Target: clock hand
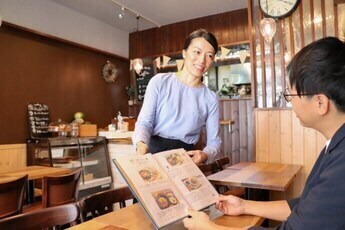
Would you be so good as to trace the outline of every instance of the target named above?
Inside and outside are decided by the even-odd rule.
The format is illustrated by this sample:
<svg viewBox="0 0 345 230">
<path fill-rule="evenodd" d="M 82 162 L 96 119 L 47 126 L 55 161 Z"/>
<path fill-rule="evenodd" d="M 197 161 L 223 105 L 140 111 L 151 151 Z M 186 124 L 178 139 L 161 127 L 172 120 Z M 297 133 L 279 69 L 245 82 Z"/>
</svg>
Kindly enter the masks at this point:
<svg viewBox="0 0 345 230">
<path fill-rule="evenodd" d="M 286 0 L 277 0 L 278 2 L 282 2 L 289 5 L 293 5 L 294 4 Z"/>
</svg>

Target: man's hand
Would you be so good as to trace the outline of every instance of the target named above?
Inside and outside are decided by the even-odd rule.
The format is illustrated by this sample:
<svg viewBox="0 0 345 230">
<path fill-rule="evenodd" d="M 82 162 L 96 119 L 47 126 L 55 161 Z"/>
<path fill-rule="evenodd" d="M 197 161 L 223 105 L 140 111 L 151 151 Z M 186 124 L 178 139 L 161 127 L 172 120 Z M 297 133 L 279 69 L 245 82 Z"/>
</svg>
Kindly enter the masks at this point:
<svg viewBox="0 0 345 230">
<path fill-rule="evenodd" d="M 183 223 L 186 228 L 190 230 L 213 230 L 218 229 L 216 225 L 211 221 L 210 220 L 207 214 L 203 212 L 194 211 L 192 210 L 188 210 L 188 214 L 192 217 L 183 219 Z"/>
<path fill-rule="evenodd" d="M 224 214 L 229 215 L 237 216 L 238 215 L 245 214 L 245 201 L 240 198 L 235 196 L 230 195 L 228 196 L 219 196 L 216 202 L 216 208 L 223 212 Z"/>
</svg>

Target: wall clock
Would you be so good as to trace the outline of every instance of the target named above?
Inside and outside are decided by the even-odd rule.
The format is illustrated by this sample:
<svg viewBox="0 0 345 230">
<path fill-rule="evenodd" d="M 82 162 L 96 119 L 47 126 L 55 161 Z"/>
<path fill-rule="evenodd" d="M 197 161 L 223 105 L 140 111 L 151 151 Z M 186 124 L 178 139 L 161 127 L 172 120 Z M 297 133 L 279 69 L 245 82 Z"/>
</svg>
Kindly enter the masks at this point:
<svg viewBox="0 0 345 230">
<path fill-rule="evenodd" d="M 274 18 L 279 19 L 285 18 L 286 17 L 290 15 L 295 11 L 299 4 L 300 0 L 259 0 L 259 5 L 265 16 Z"/>
<path fill-rule="evenodd" d="M 115 65 L 109 61 L 106 61 L 108 62 L 104 65 L 102 73 L 103 77 L 103 78 L 106 82 L 111 83 L 115 82 L 116 79 L 118 75 L 118 71 Z"/>
</svg>

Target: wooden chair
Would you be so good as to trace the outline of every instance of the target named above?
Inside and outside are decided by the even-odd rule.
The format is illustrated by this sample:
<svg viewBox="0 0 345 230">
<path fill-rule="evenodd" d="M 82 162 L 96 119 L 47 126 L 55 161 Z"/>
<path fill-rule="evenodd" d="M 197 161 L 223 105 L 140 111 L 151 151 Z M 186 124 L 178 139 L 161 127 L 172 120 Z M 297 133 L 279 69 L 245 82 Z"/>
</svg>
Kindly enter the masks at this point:
<svg viewBox="0 0 345 230">
<path fill-rule="evenodd" d="M 28 179 L 28 175 L 19 178 L 8 182 L 2 183 L 0 185 L 0 218 L 3 218 L 18 214 L 22 212 L 24 193 Z"/>
<path fill-rule="evenodd" d="M 223 195 L 232 195 L 240 197 L 244 195 L 245 193 L 245 188 L 232 187 L 230 188 L 226 186 L 219 186 L 220 185 L 216 186 L 216 188 L 219 193 Z M 215 160 L 216 166 L 217 164 L 218 171 L 222 171 L 223 170 L 230 164 L 230 160 L 229 157 L 225 157 Z"/>
<path fill-rule="evenodd" d="M 32 212 L 20 214 L 18 215 L 2 219 L 0 219 L 0 229 L 10 229 L 33 230 L 49 228 L 60 229 L 60 226 L 68 224 L 74 225 L 73 221 L 74 223 L 78 219 L 80 214 L 79 208 L 75 203 L 69 204 L 37 210 Z"/>
<path fill-rule="evenodd" d="M 62 175 L 58 176 L 48 176 L 43 178 L 42 183 L 42 205 L 44 208 L 49 207 L 70 203 L 77 202 L 78 198 L 80 179 L 82 171 L 82 168 L 80 168 L 75 171 L 69 174 Z"/>
<path fill-rule="evenodd" d="M 128 187 L 122 187 L 124 188 L 112 189 L 104 191 L 82 198 L 78 203 L 81 212 L 80 214 L 80 218 L 82 222 L 89 220 L 98 216 L 103 215 L 109 212 L 113 211 L 113 206 L 115 203 L 119 203 L 121 208 L 126 207 L 125 200 L 135 199 L 132 193 Z"/>
<path fill-rule="evenodd" d="M 217 164 L 216 166 L 215 162 L 213 162 L 209 164 L 200 164 L 198 165 L 199 169 L 203 172 L 205 176 L 208 176 L 216 172 L 217 172 Z"/>
<path fill-rule="evenodd" d="M 69 174 L 66 174 L 54 176 L 47 176 L 42 179 L 42 202 L 36 203 L 31 205 L 25 206 L 23 211 L 24 213 L 33 211 L 38 209 L 56 206 L 71 203 L 77 202 L 78 200 L 79 187 L 80 179 L 82 171 L 82 167 Z"/>
<path fill-rule="evenodd" d="M 218 171 L 222 171 L 226 166 L 230 164 L 230 158 L 228 157 L 225 157 L 215 160 L 216 166 L 217 164 Z"/>
</svg>

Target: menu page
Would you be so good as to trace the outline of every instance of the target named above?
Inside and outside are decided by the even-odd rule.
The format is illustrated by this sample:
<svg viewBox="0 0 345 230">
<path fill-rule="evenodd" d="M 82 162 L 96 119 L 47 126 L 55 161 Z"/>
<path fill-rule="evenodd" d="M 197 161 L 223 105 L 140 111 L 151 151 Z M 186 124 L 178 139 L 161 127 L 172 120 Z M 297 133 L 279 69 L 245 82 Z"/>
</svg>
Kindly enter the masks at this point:
<svg viewBox="0 0 345 230">
<path fill-rule="evenodd" d="M 147 154 L 145 155 L 130 155 L 118 156 L 114 161 L 120 172 L 122 173 L 129 185 L 136 195 L 138 199 L 153 221 L 156 227 L 160 228 L 183 218 L 187 216 L 187 207 L 189 207 L 188 203 L 173 182 L 151 154 Z"/>
<path fill-rule="evenodd" d="M 216 198 L 219 194 L 197 166 L 190 157 L 187 152 L 183 149 L 179 149 L 158 153 L 154 155 L 157 160 L 164 169 L 170 178 L 173 178 L 175 184 L 183 195 L 191 207 L 195 210 L 200 210 L 211 205 L 215 203 Z"/>
</svg>

